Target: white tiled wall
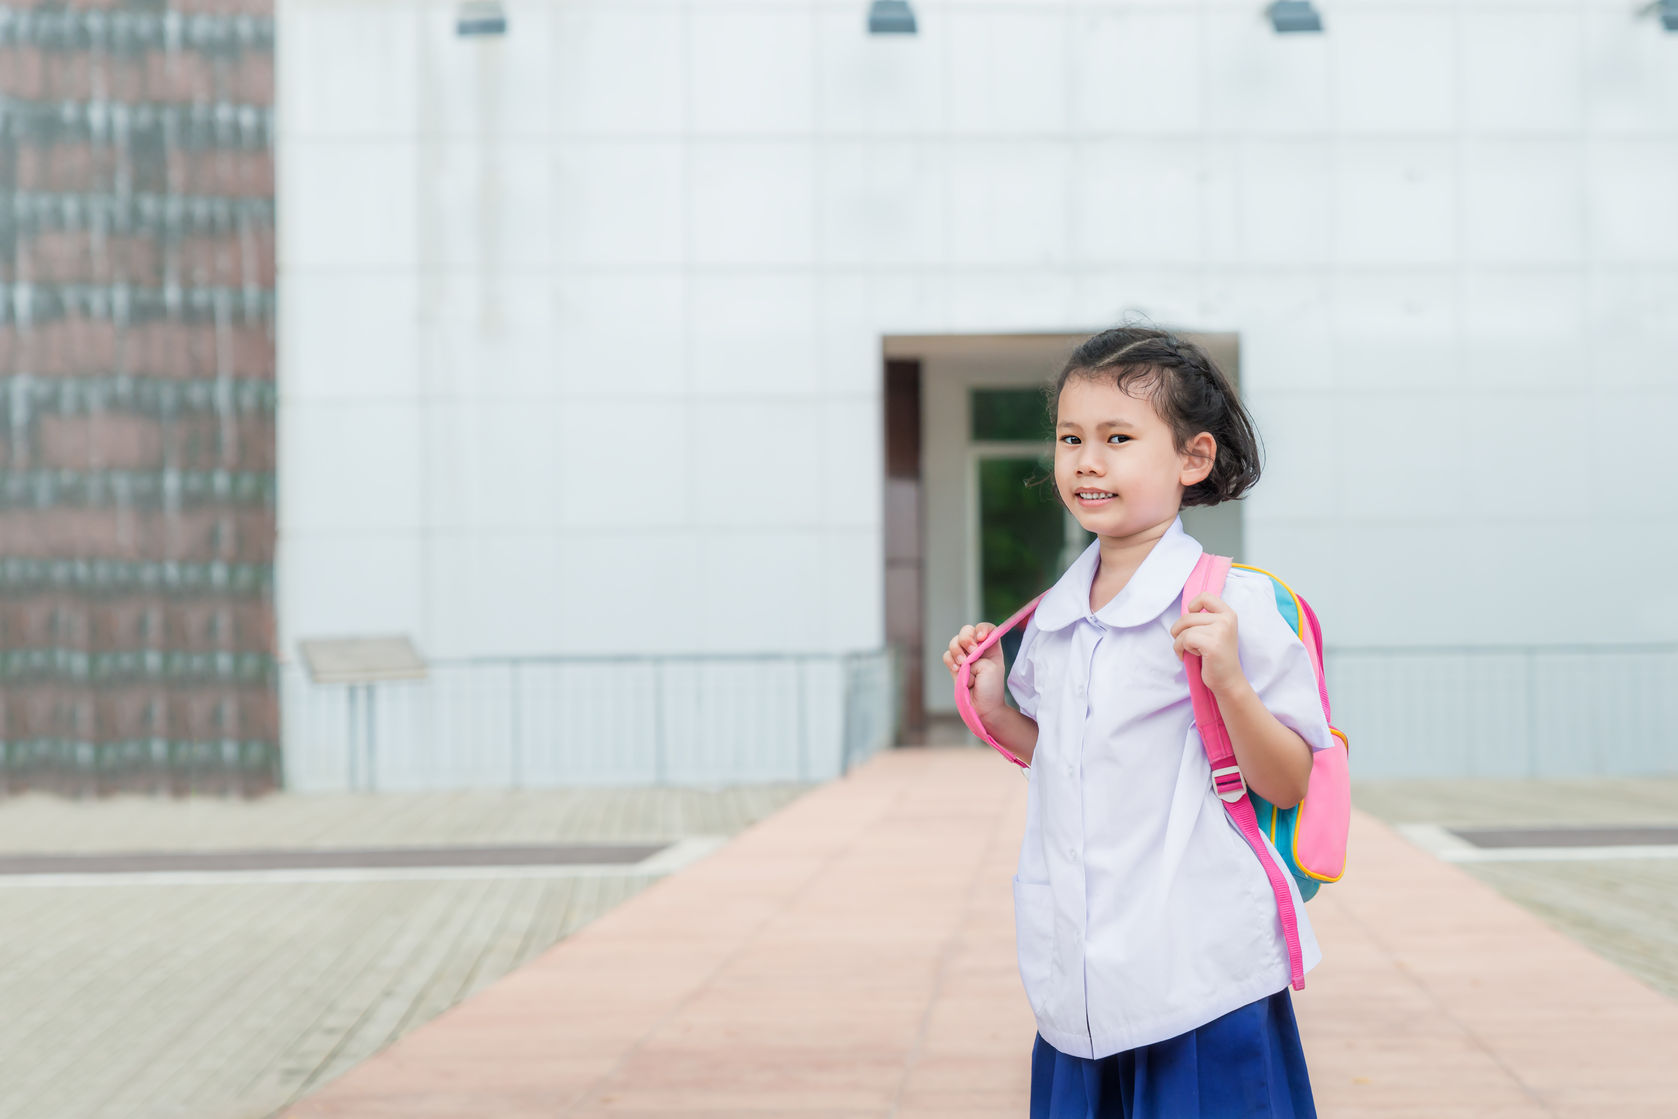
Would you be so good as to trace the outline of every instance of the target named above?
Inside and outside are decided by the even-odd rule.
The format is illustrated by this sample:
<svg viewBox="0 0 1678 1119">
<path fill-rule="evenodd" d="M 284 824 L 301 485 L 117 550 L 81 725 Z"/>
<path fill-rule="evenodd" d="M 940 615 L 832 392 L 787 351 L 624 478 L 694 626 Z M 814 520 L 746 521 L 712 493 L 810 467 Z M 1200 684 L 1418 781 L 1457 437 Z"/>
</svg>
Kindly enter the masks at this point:
<svg viewBox="0 0 1678 1119">
<path fill-rule="evenodd" d="M 404 630 L 436 657 L 557 652 L 851 649 L 881 642 L 879 338 L 886 333 L 1085 331 L 1137 309 L 1164 323 L 1242 335 L 1242 378 L 1266 433 L 1272 469 L 1246 506 L 1249 558 L 1288 575 L 1321 606 L 1331 641 L 1345 646 L 1644 640 L 1678 633 L 1678 600 L 1594 596 L 1613 560 L 1678 546 L 1678 498 L 1667 448 L 1678 402 L 1678 40 L 1620 3 L 1321 1 L 1327 34 L 1277 38 L 1251 2 L 1147 3 L 915 0 L 921 35 L 869 39 L 865 0 L 509 0 L 509 35 L 477 42 L 452 35 L 453 4 L 391 0 L 280 0 L 281 637 Z"/>
</svg>

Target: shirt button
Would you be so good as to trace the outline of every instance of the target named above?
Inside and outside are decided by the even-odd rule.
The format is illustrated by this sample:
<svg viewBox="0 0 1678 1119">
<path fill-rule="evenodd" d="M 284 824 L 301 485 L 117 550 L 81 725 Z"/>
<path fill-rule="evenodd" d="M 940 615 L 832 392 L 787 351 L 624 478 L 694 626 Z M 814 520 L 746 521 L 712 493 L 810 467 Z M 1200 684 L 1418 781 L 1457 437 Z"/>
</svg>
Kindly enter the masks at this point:
<svg viewBox="0 0 1678 1119">
<path fill-rule="evenodd" d="M 1074 846 L 1067 849 L 1067 857 L 1071 860 L 1076 861 L 1077 857 L 1077 850 Z"/>
</svg>

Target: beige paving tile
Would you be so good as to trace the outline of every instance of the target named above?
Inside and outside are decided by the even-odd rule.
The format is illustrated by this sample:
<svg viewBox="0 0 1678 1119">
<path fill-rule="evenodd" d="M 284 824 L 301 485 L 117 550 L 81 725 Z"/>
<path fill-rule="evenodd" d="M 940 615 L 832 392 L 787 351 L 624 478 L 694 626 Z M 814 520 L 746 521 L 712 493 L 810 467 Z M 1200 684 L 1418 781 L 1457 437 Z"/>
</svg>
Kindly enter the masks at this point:
<svg viewBox="0 0 1678 1119">
<path fill-rule="evenodd" d="M 7 961 L 0 978 L 0 1119 L 175 1119 L 258 1119 L 338 1075 L 649 885 L 651 877 L 629 873 L 585 879 L 30 887 L 0 882 L 0 915 Z M 624 789 L 325 797 L 276 797 L 254 802 L 115 800 L 75 802 L 35 795 L 0 802 L 0 853 L 674 840 L 687 825 L 698 835 L 728 834 L 797 797 L 800 787 L 747 790 Z M 571 1072 L 580 1088 L 601 1076 L 642 1024 L 629 1034 L 581 1032 L 572 1049 L 597 1054 L 595 1065 Z M 546 987 L 535 969 L 520 990 L 542 1022 L 569 1007 L 580 982 Z M 724 925 L 697 963 L 670 947 L 660 955 L 698 984 L 740 932 Z M 644 965 L 637 969 L 664 999 L 673 973 Z M 645 942 L 627 941 L 621 952 L 637 952 Z M 532 1113 L 553 1114 L 551 1099 Z M 622 986 L 599 984 L 602 997 Z"/>
</svg>

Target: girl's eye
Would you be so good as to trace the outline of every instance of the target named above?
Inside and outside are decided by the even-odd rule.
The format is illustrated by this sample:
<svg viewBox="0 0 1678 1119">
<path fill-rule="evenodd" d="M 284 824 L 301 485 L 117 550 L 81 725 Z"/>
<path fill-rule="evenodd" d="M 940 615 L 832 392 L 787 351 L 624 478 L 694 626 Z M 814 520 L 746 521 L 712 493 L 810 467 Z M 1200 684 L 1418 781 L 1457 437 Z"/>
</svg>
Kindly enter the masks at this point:
<svg viewBox="0 0 1678 1119">
<path fill-rule="evenodd" d="M 1075 446 L 1080 444 L 1080 438 L 1074 435 L 1064 435 L 1059 437 L 1058 442 L 1063 445 L 1070 446 Z M 1109 437 L 1109 443 L 1116 439 L 1122 443 L 1132 441 L 1132 437 L 1127 435 L 1115 433 Z"/>
</svg>

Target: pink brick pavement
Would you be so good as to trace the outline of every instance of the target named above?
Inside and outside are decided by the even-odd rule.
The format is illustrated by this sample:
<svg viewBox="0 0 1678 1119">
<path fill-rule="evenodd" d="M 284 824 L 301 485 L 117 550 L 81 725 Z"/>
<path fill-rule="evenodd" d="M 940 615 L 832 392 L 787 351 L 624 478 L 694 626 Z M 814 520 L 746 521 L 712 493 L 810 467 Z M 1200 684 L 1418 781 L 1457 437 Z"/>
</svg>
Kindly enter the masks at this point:
<svg viewBox="0 0 1678 1119">
<path fill-rule="evenodd" d="M 1024 780 L 987 750 L 915 749 L 889 752 L 750 829 L 718 852 L 648 890 L 301 1102 L 289 1114 L 300 1117 L 616 1117 L 622 1119 L 795 1116 L 799 1119 L 1014 1119 L 1025 1114 L 1033 1023 L 1015 972 L 1010 881 L 1023 821 Z M 1678 1117 L 1678 1006 L 1455 869 L 1418 850 L 1366 815 L 1357 816 L 1348 880 L 1323 892 L 1309 906 L 1327 957 L 1296 998 L 1320 1112 L 1326 1119 L 1569 1116 Z"/>
</svg>

